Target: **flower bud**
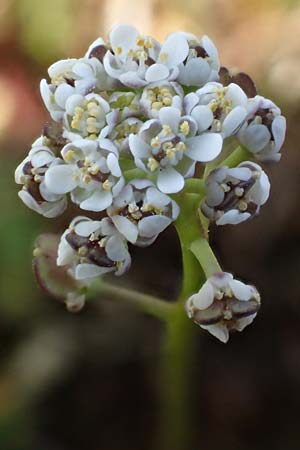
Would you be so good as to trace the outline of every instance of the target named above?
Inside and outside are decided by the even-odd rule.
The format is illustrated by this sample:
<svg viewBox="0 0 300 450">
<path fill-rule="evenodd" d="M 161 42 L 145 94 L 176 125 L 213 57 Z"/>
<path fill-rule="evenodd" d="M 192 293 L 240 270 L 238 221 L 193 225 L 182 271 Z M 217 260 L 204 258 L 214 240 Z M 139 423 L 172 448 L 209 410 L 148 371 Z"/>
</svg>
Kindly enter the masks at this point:
<svg viewBox="0 0 300 450">
<path fill-rule="evenodd" d="M 254 286 L 247 285 L 233 278 L 232 274 L 224 272 L 219 272 L 209 277 L 198 292 L 190 297 L 186 303 L 186 310 L 187 314 L 194 322 L 224 343 L 228 342 L 229 336 L 229 331 L 234 330 L 241 331 L 253 321 L 260 307 L 260 295 Z"/>
<path fill-rule="evenodd" d="M 218 225 L 233 224 L 237 224 L 249 219 L 258 213 L 261 205 L 265 203 L 269 197 L 270 185 L 269 180 L 267 176 L 260 166 L 252 162 L 244 162 L 235 168 L 230 168 L 224 166 L 214 170 L 210 173 L 206 181 L 206 197 L 201 206 L 203 214 Z"/>
</svg>

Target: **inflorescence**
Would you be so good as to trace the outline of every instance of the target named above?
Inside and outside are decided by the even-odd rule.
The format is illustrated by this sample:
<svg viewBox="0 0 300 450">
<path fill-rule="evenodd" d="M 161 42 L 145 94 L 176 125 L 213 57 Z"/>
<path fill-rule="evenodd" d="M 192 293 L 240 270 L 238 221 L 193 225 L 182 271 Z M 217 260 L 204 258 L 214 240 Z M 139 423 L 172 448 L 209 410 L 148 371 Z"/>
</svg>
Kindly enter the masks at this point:
<svg viewBox="0 0 300 450">
<path fill-rule="evenodd" d="M 42 80 L 40 86 L 42 99 L 53 121 L 45 125 L 42 134 L 33 144 L 28 155 L 15 171 L 16 183 L 23 185 L 18 195 L 28 207 L 47 218 L 57 217 L 65 211 L 69 201 L 77 205 L 85 214 L 74 218 L 62 236 L 58 251 L 57 265 L 66 266 L 75 279 L 85 280 L 110 272 L 121 276 L 130 266 L 128 243 L 144 247 L 152 244 L 160 233 L 176 220 L 180 213 L 175 194 L 183 192 L 188 178 L 198 178 L 199 170 L 204 176 L 205 197 L 199 206 L 201 213 L 210 221 L 220 225 L 240 223 L 256 215 L 269 196 L 270 186 L 268 176 L 256 162 L 242 161 L 235 167 L 222 166 L 222 160 L 226 159 L 228 146 L 235 140 L 258 162 L 279 161 L 287 124 L 279 109 L 273 102 L 258 95 L 251 79 L 245 74 L 233 75 L 226 69 L 220 66 L 217 49 L 207 35 L 200 38 L 184 32 L 171 33 L 162 45 L 150 36 L 142 36 L 133 26 L 119 25 L 112 30 L 107 41 L 99 38 L 89 48 L 85 56 L 79 59 L 68 59 L 56 62 L 48 70 L 50 81 Z M 188 299 L 186 306 L 189 317 L 223 341 L 227 341 L 229 329 L 242 330 L 255 316 L 260 300 L 256 289 L 233 279 L 229 273 L 219 273 L 208 279 L 199 292 Z M 88 212 L 99 213 L 98 221 L 87 217 Z"/>
</svg>

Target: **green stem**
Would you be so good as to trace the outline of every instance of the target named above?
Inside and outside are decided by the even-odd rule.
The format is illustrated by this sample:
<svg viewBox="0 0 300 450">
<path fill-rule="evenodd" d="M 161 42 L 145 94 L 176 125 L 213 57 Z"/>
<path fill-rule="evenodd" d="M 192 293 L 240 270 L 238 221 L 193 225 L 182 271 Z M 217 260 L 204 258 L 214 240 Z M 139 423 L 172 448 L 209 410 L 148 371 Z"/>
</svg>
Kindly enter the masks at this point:
<svg viewBox="0 0 300 450">
<path fill-rule="evenodd" d="M 121 287 L 111 285 L 102 281 L 98 281 L 91 285 L 88 291 L 88 295 L 90 299 L 103 297 L 113 301 L 122 302 L 134 307 L 142 312 L 152 315 L 162 320 L 169 320 L 173 315 L 175 311 L 175 305 L 150 295 L 138 292 L 137 291 Z"/>
<path fill-rule="evenodd" d="M 163 427 L 161 435 L 161 449 L 181 450 L 190 448 L 189 441 L 191 437 L 189 432 L 191 419 L 189 415 L 191 409 L 192 393 L 190 389 L 196 340 L 194 335 L 198 331 L 187 317 L 184 310 L 184 304 L 188 297 L 199 289 L 205 278 L 197 260 L 190 249 L 191 243 L 201 235 L 201 226 L 199 222 L 198 209 L 201 195 L 183 193 L 174 197 L 181 208 L 181 213 L 175 224 L 181 244 L 183 263 L 183 280 L 182 287 L 175 313 L 167 322 L 166 337 L 162 366 L 162 377 L 161 384 L 162 388 L 163 414 L 162 421 Z"/>
<path fill-rule="evenodd" d="M 226 166 L 231 167 L 229 168 L 235 167 L 242 162 L 253 158 L 253 154 L 247 150 L 244 146 L 240 145 L 224 160 L 218 165 L 221 166 Z"/>
<path fill-rule="evenodd" d="M 217 272 L 221 272 L 222 270 L 211 248 L 207 239 L 203 238 L 199 238 L 192 242 L 190 249 L 193 253 L 199 262 L 207 278 L 208 278 L 212 275 Z"/>
</svg>

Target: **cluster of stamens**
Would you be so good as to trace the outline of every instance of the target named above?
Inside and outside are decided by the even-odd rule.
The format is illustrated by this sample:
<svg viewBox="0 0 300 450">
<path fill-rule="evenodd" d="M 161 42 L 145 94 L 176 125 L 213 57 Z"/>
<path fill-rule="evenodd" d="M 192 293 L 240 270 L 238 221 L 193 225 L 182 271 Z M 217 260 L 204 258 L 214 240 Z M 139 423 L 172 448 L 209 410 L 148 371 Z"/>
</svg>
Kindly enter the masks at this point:
<svg viewBox="0 0 300 450">
<path fill-rule="evenodd" d="M 95 98 L 89 101 L 85 100 L 82 101 L 80 107 L 79 105 L 75 107 L 74 114 L 71 121 L 71 127 L 76 130 L 85 132 L 89 135 L 89 139 L 96 139 L 100 131 L 105 123 L 105 113 L 102 108 L 99 104 Z"/>
</svg>

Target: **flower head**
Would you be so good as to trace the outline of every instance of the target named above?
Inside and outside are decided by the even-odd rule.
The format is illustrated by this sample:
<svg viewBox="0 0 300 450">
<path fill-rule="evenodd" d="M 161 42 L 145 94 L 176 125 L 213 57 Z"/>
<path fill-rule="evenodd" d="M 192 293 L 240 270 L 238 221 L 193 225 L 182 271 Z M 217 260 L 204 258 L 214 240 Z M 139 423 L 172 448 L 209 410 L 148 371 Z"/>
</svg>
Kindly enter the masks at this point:
<svg viewBox="0 0 300 450">
<path fill-rule="evenodd" d="M 126 242 L 118 233 L 113 226 L 108 218 L 105 218 L 100 221 L 94 221 L 86 217 L 79 216 L 74 219 L 67 230 L 63 234 L 59 245 L 57 262 L 58 266 L 68 265 L 74 278 L 80 280 L 96 277 L 112 271 L 117 275 L 121 275 L 129 268 L 131 261 Z"/>
<path fill-rule="evenodd" d="M 97 141 L 85 139 L 80 139 L 68 144 L 62 149 L 61 154 L 63 159 L 60 164 L 52 167 L 48 169 L 45 175 L 45 184 L 48 190 L 59 195 L 70 193 L 73 202 L 79 205 L 81 209 L 92 211 L 102 211 L 112 204 L 113 198 L 119 194 L 124 185 L 124 181 L 118 161 L 118 152 L 114 145 L 107 139 L 101 139 Z"/>
<path fill-rule="evenodd" d="M 182 84 L 188 86 L 202 86 L 209 81 L 218 81 L 218 74 L 220 67 L 217 49 L 211 40 L 206 36 L 204 36 L 200 39 L 193 35 L 186 33 L 182 33 L 187 40 L 189 49 L 187 57 L 179 66 L 179 73 L 177 80 Z"/>
<path fill-rule="evenodd" d="M 182 116 L 180 110 L 174 107 L 162 107 L 159 112 L 159 118 L 150 120 L 144 123 L 138 134 L 129 136 L 129 143 L 130 149 L 135 159 L 135 165 L 146 172 L 157 173 L 157 185 L 160 190 L 165 193 L 175 193 L 180 191 L 184 185 L 184 176 L 192 172 L 196 161 L 205 162 L 210 161 L 218 156 L 222 148 L 222 138 L 219 134 L 213 133 L 203 133 L 197 136 L 197 125 L 194 119 L 189 116 Z"/>
<path fill-rule="evenodd" d="M 28 155 L 22 163 L 17 168 L 15 172 L 15 179 L 16 183 L 24 185 L 22 189 L 18 194 L 21 199 L 29 208 L 46 217 L 51 218 L 56 217 L 63 213 L 67 206 L 67 200 L 64 194 L 57 194 L 50 191 L 45 184 L 45 174 L 50 167 L 58 167 L 61 163 L 60 159 L 56 157 L 52 150 L 50 148 L 43 144 L 43 137 L 40 137 L 33 145 Z"/>
<path fill-rule="evenodd" d="M 214 170 L 210 173 L 205 183 L 206 189 L 206 197 L 201 207 L 203 213 L 210 219 L 215 221 L 217 225 L 233 224 L 237 224 L 249 219 L 258 213 L 260 208 L 267 200 L 269 196 L 270 186 L 268 177 L 258 164 L 251 162 L 243 162 L 235 168 L 230 168 L 224 166 Z"/>
<path fill-rule="evenodd" d="M 256 96 L 248 101 L 248 109 L 249 111 L 246 122 L 240 130 L 237 136 L 239 140 L 249 151 L 253 153 L 258 160 L 263 161 L 279 161 L 281 157 L 280 150 L 284 142 L 286 130 L 286 121 L 285 117 L 281 115 L 281 111 L 272 101 L 260 96 Z"/>
<path fill-rule="evenodd" d="M 226 344 L 229 338 L 229 331 L 234 330 L 241 331 L 253 321 L 260 307 L 260 295 L 254 286 L 247 285 L 233 278 L 230 273 L 222 272 L 215 274 L 208 278 L 199 291 L 188 299 L 186 303 L 186 310 L 189 317 L 202 328 L 206 330 Z"/>
<path fill-rule="evenodd" d="M 175 201 L 158 190 L 151 181 L 139 179 L 131 181 L 122 191 L 118 197 L 116 197 L 112 205 L 107 211 L 113 223 L 120 233 L 130 242 L 136 245 L 145 246 L 152 244 L 160 233 L 166 229 L 177 217 L 179 213 L 179 208 Z"/>
<path fill-rule="evenodd" d="M 193 93 L 187 95 L 184 102 L 186 113 L 191 115 L 197 123 L 199 132 L 209 130 L 212 132 L 222 133 L 224 138 L 230 137 L 236 133 L 244 122 L 247 115 L 247 104 L 248 100 L 246 95 L 242 89 L 237 85 L 232 83 L 225 87 L 221 83 L 212 82 L 207 84 L 202 88 Z"/>
</svg>

